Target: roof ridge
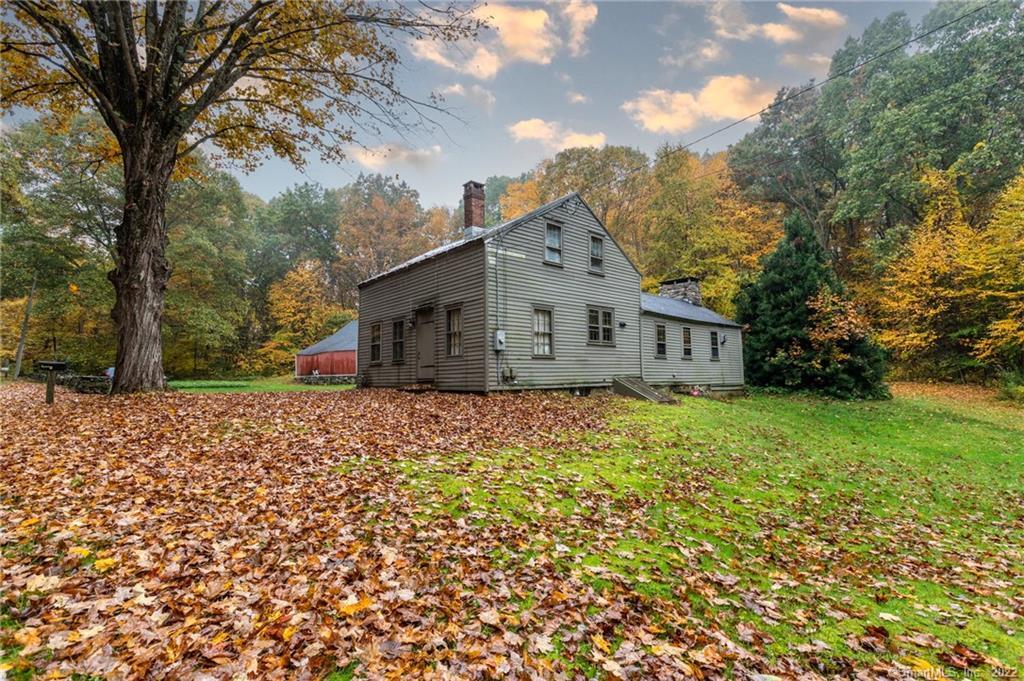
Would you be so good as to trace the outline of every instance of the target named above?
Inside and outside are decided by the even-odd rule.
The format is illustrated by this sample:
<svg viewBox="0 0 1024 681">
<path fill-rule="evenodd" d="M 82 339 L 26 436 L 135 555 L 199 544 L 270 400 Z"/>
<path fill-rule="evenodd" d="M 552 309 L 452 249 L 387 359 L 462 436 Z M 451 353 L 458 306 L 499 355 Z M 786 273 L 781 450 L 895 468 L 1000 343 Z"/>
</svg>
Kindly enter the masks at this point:
<svg viewBox="0 0 1024 681">
<path fill-rule="evenodd" d="M 468 238 L 464 237 L 438 246 L 411 258 L 385 271 L 370 277 L 358 283 L 358 287 L 385 277 L 441 254 L 473 242 L 487 239 L 501 232 L 507 231 L 520 224 L 536 217 L 559 206 L 574 196 L 578 196 L 578 192 L 572 191 L 522 215 L 486 229 Z"/>
</svg>

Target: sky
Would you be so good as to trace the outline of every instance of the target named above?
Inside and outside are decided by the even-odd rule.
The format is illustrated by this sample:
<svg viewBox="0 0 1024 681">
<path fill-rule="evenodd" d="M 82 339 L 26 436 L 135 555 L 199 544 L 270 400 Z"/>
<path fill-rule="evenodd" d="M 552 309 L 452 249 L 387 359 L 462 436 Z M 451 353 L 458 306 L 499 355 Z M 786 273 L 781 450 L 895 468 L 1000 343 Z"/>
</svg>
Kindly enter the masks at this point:
<svg viewBox="0 0 1024 681">
<path fill-rule="evenodd" d="M 915 24 L 933 5 L 927 2 L 750 2 L 600 2 L 573 0 L 568 2 L 516 3 L 491 1 L 477 11 L 492 27 L 470 43 L 452 46 L 424 42 L 400 45 L 402 60 L 397 76 L 399 85 L 415 98 L 440 93 L 453 116 L 441 116 L 443 128 L 405 136 L 360 137 L 343 163 L 323 163 L 313 154 L 302 171 L 279 159 L 270 159 L 252 173 L 234 170 L 244 189 L 267 200 L 293 184 L 310 181 L 333 189 L 352 181 L 362 171 L 396 175 L 420 192 L 423 205 L 456 205 L 467 180 L 483 181 L 491 175 L 518 175 L 564 148 L 574 146 L 629 145 L 651 154 L 661 145 L 689 142 L 769 104 L 780 86 L 802 84 L 826 76 L 831 55 L 850 36 L 858 36 L 873 19 L 904 10 Z M 755 126 L 756 119 L 695 145 L 693 151 L 721 151 Z"/>
</svg>

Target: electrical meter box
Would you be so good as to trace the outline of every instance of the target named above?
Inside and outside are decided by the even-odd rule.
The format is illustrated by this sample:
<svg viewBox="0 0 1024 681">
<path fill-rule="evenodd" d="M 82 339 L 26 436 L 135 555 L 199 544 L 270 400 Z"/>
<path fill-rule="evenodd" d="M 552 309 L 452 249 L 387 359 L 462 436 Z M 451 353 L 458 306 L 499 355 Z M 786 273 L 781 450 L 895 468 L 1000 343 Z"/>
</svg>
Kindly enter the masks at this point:
<svg viewBox="0 0 1024 681">
<path fill-rule="evenodd" d="M 506 331 L 503 329 L 497 329 L 494 333 L 494 348 L 495 352 L 503 352 L 506 348 Z"/>
</svg>

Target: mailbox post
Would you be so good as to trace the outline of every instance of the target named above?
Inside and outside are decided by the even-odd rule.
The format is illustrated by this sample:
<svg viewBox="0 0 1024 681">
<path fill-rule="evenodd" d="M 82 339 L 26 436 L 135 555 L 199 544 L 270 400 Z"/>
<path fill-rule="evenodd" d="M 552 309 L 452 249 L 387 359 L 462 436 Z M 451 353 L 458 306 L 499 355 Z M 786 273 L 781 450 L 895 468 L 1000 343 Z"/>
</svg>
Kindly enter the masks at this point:
<svg viewBox="0 0 1024 681">
<path fill-rule="evenodd" d="M 47 372 L 46 395 L 46 404 L 53 404 L 54 400 L 55 382 L 56 373 L 66 370 L 68 364 L 64 361 L 52 360 L 38 362 L 38 364 L 41 369 Z"/>
</svg>

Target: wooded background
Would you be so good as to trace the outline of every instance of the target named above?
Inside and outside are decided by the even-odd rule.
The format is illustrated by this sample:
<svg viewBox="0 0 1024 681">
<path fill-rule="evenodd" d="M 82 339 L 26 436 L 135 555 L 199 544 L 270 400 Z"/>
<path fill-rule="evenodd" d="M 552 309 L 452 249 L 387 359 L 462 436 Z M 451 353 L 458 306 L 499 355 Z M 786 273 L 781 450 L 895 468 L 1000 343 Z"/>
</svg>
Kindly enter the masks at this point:
<svg viewBox="0 0 1024 681">
<path fill-rule="evenodd" d="M 809 223 L 858 310 L 890 354 L 895 375 L 965 380 L 1024 374 L 1024 55 L 1019 4 L 1003 2 L 941 30 L 909 49 L 877 56 L 962 12 L 953 3 L 936 6 L 916 27 L 900 12 L 875 22 L 833 55 L 829 81 L 819 88 L 804 83 L 780 90 L 775 103 L 741 141 L 721 153 L 704 155 L 666 144 L 651 158 L 637 149 L 615 146 L 566 150 L 515 177 L 487 177 L 487 224 L 508 220 L 568 191 L 579 191 L 645 274 L 648 287 L 664 276 L 701 276 L 706 305 L 727 316 L 735 315 L 736 294 L 759 275 L 763 256 L 775 250 L 785 215 L 798 214 Z M 295 351 L 327 335 L 356 314 L 356 282 L 458 235 L 461 209 L 423 206 L 416 191 L 393 177 L 371 174 L 339 188 L 297 184 L 267 202 L 245 192 L 235 178 L 196 152 L 176 171 L 167 210 L 171 272 L 164 325 L 164 371 L 173 377 L 273 373 L 289 369 Z M 123 177 L 108 133 L 98 119 L 82 114 L 68 123 L 45 117 L 7 130 L 2 137 L 3 277 L 0 358 L 12 361 L 29 295 L 34 295 L 26 358 L 67 357 L 81 372 L 94 372 L 114 363 L 113 294 L 107 275 L 113 264 L 113 233 L 121 218 Z M 848 76 L 837 75 L 873 58 Z"/>
</svg>

